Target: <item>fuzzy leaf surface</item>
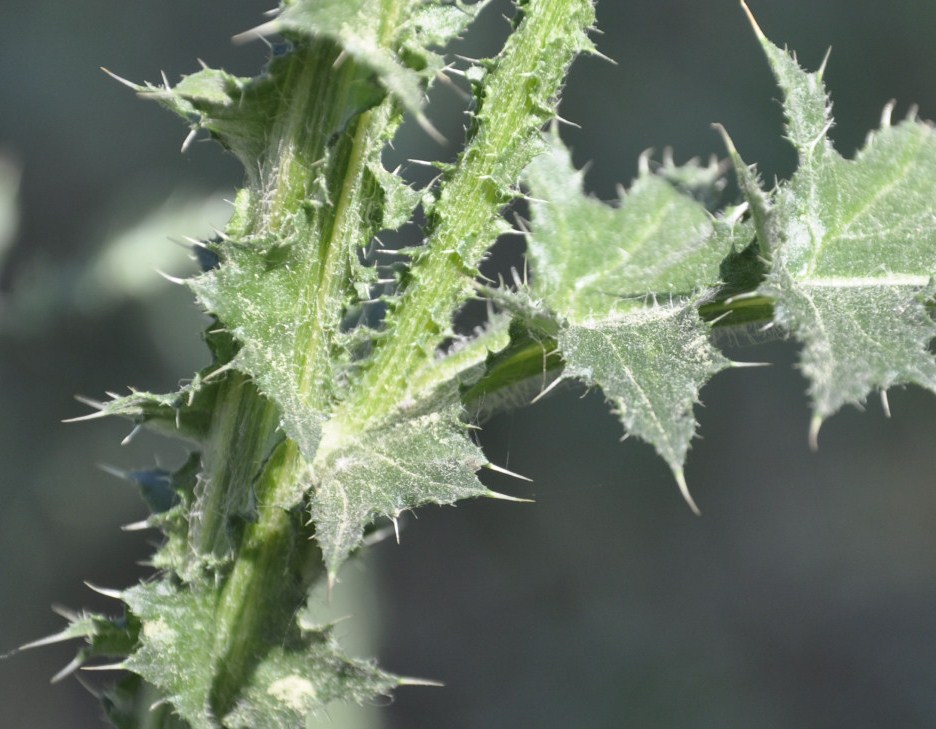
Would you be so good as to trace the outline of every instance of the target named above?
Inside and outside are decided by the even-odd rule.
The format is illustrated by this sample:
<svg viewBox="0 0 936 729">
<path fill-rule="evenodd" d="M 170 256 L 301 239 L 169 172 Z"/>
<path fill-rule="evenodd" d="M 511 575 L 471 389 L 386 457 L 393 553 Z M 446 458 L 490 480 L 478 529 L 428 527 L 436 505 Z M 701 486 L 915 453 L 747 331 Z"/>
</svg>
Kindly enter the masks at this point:
<svg viewBox="0 0 936 729">
<path fill-rule="evenodd" d="M 822 421 L 846 404 L 861 404 L 872 391 L 913 383 L 936 392 L 936 362 L 930 349 L 936 327 L 925 305 L 935 292 L 932 279 L 936 269 L 936 135 L 931 125 L 912 118 L 891 126 L 889 107 L 882 116 L 882 128 L 872 134 L 852 161 L 837 154 L 826 134 L 833 121 L 821 71 L 811 74 L 800 68 L 793 56 L 770 43 L 758 30 L 759 38 L 785 97 L 787 134 L 800 156 L 797 173 L 774 192 L 759 232 L 771 257 L 771 267 L 761 292 L 775 299 L 776 320 L 802 343 L 801 368 L 808 379 L 813 408 L 813 439 Z"/>
<path fill-rule="evenodd" d="M 347 305 L 366 296 L 375 272 L 358 264 L 358 253 L 378 230 L 403 223 L 417 202 L 399 179 L 384 171 L 379 154 L 400 120 L 386 102 L 375 108 L 353 95 L 336 99 L 319 123 L 322 133 L 305 141 L 302 124 L 279 132 L 297 146 L 292 169 L 273 167 L 239 195 L 235 214 L 228 229 L 229 235 L 215 246 L 222 264 L 189 282 L 200 302 L 224 324 L 242 346 L 233 364 L 252 377 L 261 392 L 280 406 L 283 429 L 310 459 L 315 455 L 326 410 L 335 397 L 344 355 L 335 343 Z M 301 105 L 311 103 L 298 88 L 288 90 L 301 108 L 283 110 L 284 122 L 318 113 Z M 317 78 L 310 68 L 326 75 L 335 61 L 315 54 L 299 69 L 311 79 Z M 279 204 L 268 209 L 269 199 L 280 196 Z M 294 213 L 283 217 L 282 208 L 292 206 Z M 259 83 L 288 84 L 277 78 Z M 355 89 L 354 70 L 349 69 L 351 87 Z M 328 107 L 328 98 L 315 103 Z"/>
<path fill-rule="evenodd" d="M 395 518 L 401 511 L 425 503 L 444 503 L 488 493 L 473 474 L 487 461 L 466 435 L 459 418 L 457 393 L 449 393 L 438 376 L 451 363 L 464 372 L 461 357 L 438 363 L 437 352 L 452 332 L 452 316 L 475 292 L 476 268 L 505 226 L 500 210 L 517 194 L 517 177 L 543 146 L 539 128 L 553 117 L 567 66 L 577 54 L 594 50 L 587 33 L 595 19 L 590 0 L 533 0 L 523 3 L 515 19 L 515 30 L 496 59 L 484 62 L 484 73 L 474 79 L 478 104 L 459 164 L 448 169 L 432 199 L 427 199 L 426 245 L 418 249 L 398 296 L 389 302 L 384 330 L 346 397 L 326 424 L 313 468 L 316 485 L 311 512 L 330 576 L 360 542 L 365 524 L 380 516 Z M 479 365 L 488 352 L 481 350 Z"/>
<path fill-rule="evenodd" d="M 162 691 L 178 713 L 195 729 L 216 729 L 220 727 L 301 727 L 307 714 L 322 709 L 331 700 L 365 701 L 387 693 L 398 682 L 369 663 L 347 659 L 327 630 L 302 630 L 296 625 L 294 633 L 271 642 L 270 652 L 258 658 L 250 683 L 245 687 L 234 710 L 226 717 L 215 717 L 210 710 L 213 686 L 219 658 L 214 629 L 217 593 L 207 587 L 177 588 L 165 580 L 134 587 L 122 595 L 136 617 L 142 621 L 141 640 L 138 648 L 125 662 L 126 667 Z"/>
<path fill-rule="evenodd" d="M 599 386 L 614 405 L 627 431 L 651 443 L 682 482 L 682 465 L 696 426 L 692 410 L 702 384 L 730 363 L 709 343 L 708 328 L 696 311 L 700 292 L 714 286 L 719 280 L 719 265 L 735 244 L 744 238 L 730 221 L 714 221 L 701 204 L 679 191 L 667 178 L 644 171 L 615 208 L 583 195 L 581 173 L 573 169 L 569 153 L 554 134 L 549 152 L 536 159 L 526 173 L 531 192 L 532 227 L 527 243 L 534 276 L 533 292 L 561 321 L 557 340 L 566 365 L 563 376 Z"/>
<path fill-rule="evenodd" d="M 486 2 L 469 5 L 461 2 L 444 2 L 436 0 L 397 3 L 397 9 L 375 7 L 374 0 L 295 0 L 287 3 L 275 19 L 251 31 L 248 35 L 284 34 L 290 36 L 329 38 L 336 42 L 349 57 L 371 69 L 385 88 L 412 114 L 421 118 L 425 86 L 443 67 L 443 57 L 430 49 L 440 46 L 463 32 Z M 395 32 L 388 34 L 388 24 Z"/>
<path fill-rule="evenodd" d="M 491 494 L 474 473 L 487 463 L 481 449 L 471 441 L 454 407 L 442 413 L 429 411 L 414 415 L 350 439 L 340 447 L 328 450 L 314 463 L 318 485 L 311 503 L 311 515 L 316 527 L 316 538 L 321 547 L 326 566 L 333 579 L 340 565 L 361 543 L 365 527 L 379 517 L 395 518 L 405 510 L 429 503 L 445 505 L 463 499 Z"/>
<path fill-rule="evenodd" d="M 406 222 L 419 198 L 381 165 L 380 154 L 402 118 L 368 66 L 343 58 L 344 50 L 326 35 L 325 39 L 297 37 L 288 52 L 273 59 L 262 76 L 241 79 L 211 68 L 186 77 L 173 88 L 148 86 L 140 89 L 189 120 L 194 129 L 206 129 L 243 161 L 249 184 L 238 194 L 234 214 L 225 235 L 208 246 L 220 263 L 188 282 L 201 303 L 241 345 L 233 366 L 252 377 L 261 392 L 281 407 L 283 430 L 298 443 L 309 460 L 315 454 L 325 413 L 336 395 L 336 386 L 347 358 L 335 343 L 348 305 L 367 297 L 375 272 L 359 264 L 359 254 L 377 231 Z"/>
<path fill-rule="evenodd" d="M 325 706 L 334 701 L 364 704 L 389 695 L 398 684 L 398 679 L 377 669 L 371 662 L 346 658 L 329 629 L 305 632 L 286 645 L 274 647 L 256 668 L 237 705 L 225 718 L 224 726 L 233 729 L 254 729 L 259 726 L 274 729 L 292 729 L 305 725 L 304 718 L 327 716 Z"/>
</svg>

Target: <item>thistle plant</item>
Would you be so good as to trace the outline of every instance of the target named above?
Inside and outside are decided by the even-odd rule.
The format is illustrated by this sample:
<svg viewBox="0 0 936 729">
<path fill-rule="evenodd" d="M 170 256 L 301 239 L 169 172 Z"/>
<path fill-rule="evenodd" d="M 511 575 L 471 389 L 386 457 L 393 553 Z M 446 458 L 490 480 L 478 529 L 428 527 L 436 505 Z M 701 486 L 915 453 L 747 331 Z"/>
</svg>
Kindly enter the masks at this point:
<svg viewBox="0 0 936 729">
<path fill-rule="evenodd" d="M 816 445 L 821 423 L 842 408 L 897 385 L 916 384 L 936 392 L 931 306 L 936 259 L 936 138 L 931 127 L 912 116 L 894 125 L 890 107 L 853 161 L 839 156 L 827 138 L 832 120 L 822 69 L 808 73 L 752 24 L 783 94 L 787 136 L 799 158 L 792 179 L 766 187 L 722 130 L 731 165 L 641 161 L 638 179 L 611 206 L 588 197 L 560 137 L 556 109 L 566 71 L 577 55 L 594 53 L 592 0 L 517 0 L 510 38 L 494 59 L 446 58 L 440 49 L 465 30 L 485 4 L 445 0 L 284 0 L 272 20 L 243 35 L 271 43 L 270 63 L 255 79 L 205 67 L 177 83 L 128 85 L 182 117 L 194 136 L 209 135 L 242 162 L 246 176 L 227 227 L 212 240 L 192 242 L 203 272 L 185 281 L 212 320 L 204 335 L 214 361 L 169 395 L 138 392 L 95 403 L 91 417 L 119 416 L 192 442 L 192 454 L 178 470 L 133 472 L 152 511 L 145 525 L 165 534 L 146 583 L 107 593 L 123 604 L 120 617 L 81 613 L 53 640 L 80 638 L 86 641 L 64 673 L 102 662 L 125 673 L 102 698 L 109 718 L 118 727 L 300 727 L 332 701 L 367 702 L 412 681 L 342 653 L 330 626 L 315 623 L 308 609 L 320 584 L 339 591 L 341 565 L 408 510 L 470 498 L 512 498 L 489 490 L 478 474 L 503 467 L 488 461 L 471 433 L 487 416 L 530 401 L 571 380 L 602 390 L 628 433 L 649 442 L 671 468 L 675 483 L 696 512 L 683 469 L 696 428 L 693 409 L 707 380 L 736 366 L 713 343 L 712 328 L 778 327 L 802 344 L 801 366 L 812 402 L 811 441 Z M 428 86 L 443 78 L 463 85 L 474 98 L 462 153 L 425 188 L 411 187 L 381 159 L 405 116 L 437 136 L 423 106 Z M 508 282 L 484 280 L 478 269 L 497 238 L 516 227 L 527 239 L 527 266 Z M 466 302 L 486 300 L 490 319 L 468 334 L 453 324 Z M 729 166 L 737 177 L 744 200 L 713 211 Z M 384 248 L 380 236 L 416 221 L 422 233 L 402 248 Z M 503 215 L 525 197 L 529 219 Z"/>
</svg>

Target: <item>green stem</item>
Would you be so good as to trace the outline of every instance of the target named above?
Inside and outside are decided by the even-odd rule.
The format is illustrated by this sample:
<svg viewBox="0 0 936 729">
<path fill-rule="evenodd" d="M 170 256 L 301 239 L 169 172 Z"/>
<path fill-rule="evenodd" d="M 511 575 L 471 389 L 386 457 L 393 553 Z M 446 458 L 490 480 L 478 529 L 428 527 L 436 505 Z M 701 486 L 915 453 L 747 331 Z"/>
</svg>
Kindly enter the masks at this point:
<svg viewBox="0 0 936 729">
<path fill-rule="evenodd" d="M 302 604 L 309 588 L 321 573 L 321 559 L 300 514 L 287 512 L 277 507 L 262 508 L 262 504 L 272 500 L 281 484 L 293 484 L 304 465 L 294 442 L 284 441 L 268 462 L 258 483 L 258 500 L 261 504 L 258 520 L 245 531 L 232 571 L 225 584 L 216 611 L 216 672 L 210 699 L 212 714 L 220 720 L 232 709 L 253 668 L 271 647 L 282 644 L 295 628 L 295 612 Z"/>
<path fill-rule="evenodd" d="M 229 505 L 255 502 L 255 520 L 243 526 L 234 559 L 217 603 L 215 633 L 215 676 L 209 700 L 211 712 L 218 722 L 233 709 L 255 666 L 272 646 L 281 645 L 296 628 L 295 615 L 322 571 L 322 560 L 300 508 L 290 511 L 279 507 L 308 472 L 296 442 L 276 438 L 281 413 L 243 374 L 230 374 L 221 393 L 207 448 L 204 507 L 196 549 L 219 551 L 231 532 Z M 328 151 L 329 131 L 337 126 L 335 116 L 354 103 L 348 99 L 365 74 L 332 43 L 323 41 L 297 53 L 281 103 L 280 124 L 273 129 L 265 173 L 258 178 L 263 187 L 251 191 L 251 213 L 242 232 L 261 239 L 293 240 L 318 250 L 304 273 L 305 289 L 297 299 L 293 323 L 302 328 L 295 354 L 302 402 L 310 408 L 324 410 L 332 396 L 329 372 L 334 337 L 342 315 L 332 304 L 343 298 L 350 281 L 349 231 L 365 236 L 358 221 L 364 218 L 363 173 L 368 137 L 388 124 L 389 103 L 360 114 L 352 121 L 353 130 Z M 326 154 L 325 187 L 332 204 L 316 212 L 310 223 L 307 206 Z M 404 0 L 383 0 L 385 40 L 392 39 Z"/>
<path fill-rule="evenodd" d="M 251 495 L 244 485 L 253 482 L 263 462 L 268 456 L 279 418 L 277 410 L 270 402 L 260 396 L 247 378 L 239 373 L 231 373 L 225 380 L 219 393 L 211 428 L 204 449 L 206 479 L 202 483 L 203 491 L 199 494 L 198 517 L 190 526 L 190 543 L 197 554 L 212 555 L 219 561 L 228 559 L 233 548 L 230 519 L 237 514 L 246 519 L 251 508 Z"/>
<path fill-rule="evenodd" d="M 552 105 L 571 59 L 584 47 L 571 41 L 590 25 L 593 11 L 588 0 L 531 0 L 521 6 L 522 19 L 484 83 L 485 93 L 470 139 L 454 172 L 444 182 L 438 201 L 431 211 L 428 246 L 415 263 L 410 281 L 398 306 L 387 317 L 387 335 L 380 343 L 369 366 L 333 420 L 331 436 L 340 442 L 346 434 L 358 432 L 386 418 L 407 395 L 409 374 L 430 357 L 449 334 L 450 316 L 473 294 L 472 281 L 477 266 L 498 235 L 497 218 L 514 193 L 511 186 L 539 149 L 537 142 L 540 128 L 552 114 Z"/>
</svg>

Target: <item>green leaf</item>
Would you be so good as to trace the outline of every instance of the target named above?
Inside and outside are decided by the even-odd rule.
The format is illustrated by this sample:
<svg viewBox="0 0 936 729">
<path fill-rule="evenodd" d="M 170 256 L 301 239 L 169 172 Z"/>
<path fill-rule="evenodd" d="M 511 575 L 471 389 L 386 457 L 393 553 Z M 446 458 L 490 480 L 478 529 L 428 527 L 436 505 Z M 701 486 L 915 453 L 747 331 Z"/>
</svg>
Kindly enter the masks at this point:
<svg viewBox="0 0 936 729">
<path fill-rule="evenodd" d="M 85 665 L 90 660 L 96 658 L 122 659 L 129 655 L 136 645 L 140 628 L 139 623 L 134 616 L 128 615 L 112 618 L 97 614 L 87 613 L 76 614 L 62 610 L 58 610 L 68 621 L 68 625 L 58 633 L 29 643 L 23 646 L 18 650 L 26 650 L 72 640 L 83 639 L 85 644 L 79 648 L 74 659 L 51 679 L 53 683 L 61 680 Z M 93 588 L 98 591 L 109 596 L 116 596 L 107 591 Z"/>
<path fill-rule="evenodd" d="M 425 411 L 355 437 L 347 436 L 339 446 L 324 446 L 314 465 L 317 486 L 311 504 L 311 515 L 330 579 L 334 581 L 339 565 L 361 544 L 365 527 L 379 517 L 395 519 L 404 511 L 428 503 L 444 505 L 466 498 L 494 495 L 475 477 L 475 472 L 488 463 L 481 449 L 471 441 L 454 408 L 446 412 L 438 412 L 426 405 Z"/>
<path fill-rule="evenodd" d="M 222 264 L 188 282 L 200 301 L 242 345 L 233 366 L 251 376 L 262 393 L 279 405 L 285 433 L 297 442 L 310 461 L 316 451 L 325 414 L 334 401 L 349 357 L 336 343 L 348 305 L 367 297 L 376 272 L 359 264 L 359 253 L 379 230 L 399 225 L 407 220 L 417 202 L 417 195 L 382 167 L 379 154 L 399 123 L 399 116 L 386 101 L 375 108 L 344 96 L 316 101 L 329 111 L 321 112 L 306 108 L 306 95 L 290 85 L 289 67 L 273 64 L 269 73 L 288 73 L 284 80 L 274 75 L 271 80 L 281 92 L 297 100 L 297 108 L 283 110 L 282 115 L 294 128 L 275 130 L 295 147 L 291 170 L 279 165 L 240 193 L 227 233 L 215 247 Z M 330 74 L 333 56 L 327 65 L 315 52 L 300 68 L 300 77 L 313 84 L 320 74 Z M 320 133 L 309 138 L 301 121 L 311 113 L 319 114 Z M 281 198 L 279 206 L 270 207 L 270 198 Z"/>
<path fill-rule="evenodd" d="M 713 221 L 702 205 L 676 189 L 668 180 L 645 169 L 615 208 L 582 194 L 582 173 L 573 169 L 568 151 L 553 132 L 549 151 L 538 157 L 525 173 L 530 188 L 533 228 L 527 242 L 534 275 L 534 292 L 551 308 L 572 322 L 606 318 L 642 302 L 652 294 L 660 298 L 689 296 L 718 282 L 719 265 L 729 250 L 713 237 Z"/>
<path fill-rule="evenodd" d="M 190 723 L 193 729 L 214 729 L 217 725 L 208 714 L 208 701 L 214 670 L 214 609 L 217 593 L 204 589 L 194 591 L 177 589 L 164 579 L 125 590 L 122 597 L 142 624 L 139 647 L 124 663 L 125 667 L 161 690 L 180 716 Z"/>
<path fill-rule="evenodd" d="M 836 153 L 826 135 L 832 122 L 822 77 L 824 68 L 812 74 L 801 69 L 791 55 L 770 43 L 755 24 L 755 29 L 785 97 L 787 133 L 799 156 L 797 173 L 774 192 L 758 232 L 772 265 L 760 292 L 775 299 L 776 321 L 802 343 L 801 368 L 808 379 L 813 411 L 811 438 L 814 445 L 822 421 L 846 404 L 861 404 L 872 390 L 885 391 L 894 385 L 917 384 L 936 392 L 936 365 L 930 347 L 936 327 L 925 306 L 934 293 L 932 278 L 936 268 L 936 134 L 931 126 L 911 118 L 892 126 L 890 106 L 884 110 L 881 129 L 869 135 L 866 145 L 851 161 Z"/>
<path fill-rule="evenodd" d="M 635 308 L 610 319 L 583 325 L 569 325 L 561 330 L 558 342 L 566 363 L 564 377 L 578 379 L 591 386 L 598 386 L 612 403 L 626 431 L 651 443 L 671 468 L 691 507 L 698 511 L 686 490 L 682 469 L 696 426 L 693 412 L 702 384 L 730 364 L 710 343 L 708 328 L 698 317 L 696 300 L 683 305 L 668 304 Z"/>
<path fill-rule="evenodd" d="M 670 466 L 690 506 L 697 510 L 686 489 L 682 468 L 696 425 L 692 410 L 703 383 L 730 364 L 709 341 L 708 327 L 697 314 L 702 292 L 718 284 L 720 263 L 738 243 L 750 241 L 750 229 L 732 220 L 713 220 L 700 203 L 676 189 L 669 179 L 697 179 L 692 166 L 681 176 L 669 168 L 664 175 L 651 174 L 645 160 L 639 177 L 615 209 L 582 194 L 582 174 L 572 167 L 570 155 L 553 132 L 549 152 L 536 159 L 525 174 L 530 187 L 532 224 L 527 243 L 533 272 L 533 295 L 539 297 L 560 321 L 558 345 L 566 364 L 562 377 L 578 379 L 591 386 L 599 386 L 613 404 L 627 432 L 650 442 Z"/>
<path fill-rule="evenodd" d="M 224 717 L 212 716 L 212 693 L 224 646 L 219 646 L 215 636 L 217 592 L 206 586 L 181 589 L 164 580 L 132 588 L 123 593 L 123 598 L 142 623 L 139 646 L 125 662 L 125 666 L 162 691 L 181 717 L 195 729 L 216 729 L 220 727 L 302 727 L 306 716 L 324 708 L 332 700 L 365 701 L 387 693 L 399 681 L 366 662 L 345 657 L 328 629 L 308 629 L 295 625 L 289 634 L 268 641 L 269 650 L 263 656 L 253 656 L 255 663 L 249 683 L 241 691 L 234 709 Z"/>
<path fill-rule="evenodd" d="M 213 326 L 205 335 L 205 339 L 213 355 L 214 361 L 210 366 L 200 371 L 188 382 L 182 385 L 178 391 L 166 394 L 159 394 L 135 390 L 124 396 L 111 395 L 110 401 L 102 402 L 83 397 L 78 399 L 97 411 L 71 420 L 78 421 L 117 416 L 131 420 L 136 427 L 144 426 L 158 432 L 188 439 L 200 444 L 208 435 L 217 406 L 219 395 L 229 374 L 230 363 L 237 350 L 235 342 L 225 332 L 215 330 Z"/>
<path fill-rule="evenodd" d="M 311 503 L 311 515 L 330 578 L 333 582 L 340 564 L 362 543 L 365 527 L 381 516 L 395 520 L 402 511 L 430 503 L 445 505 L 464 498 L 493 495 L 473 474 L 488 463 L 479 447 L 469 439 L 466 425 L 460 421 L 460 392 L 482 377 L 485 360 L 508 344 L 507 319 L 501 316 L 471 338 L 457 339 L 448 350 L 410 374 L 409 399 L 401 404 L 394 418 L 382 425 L 355 435 L 340 430 L 340 422 L 333 420 L 325 425 L 325 436 L 310 475 L 316 485 Z"/>
<path fill-rule="evenodd" d="M 387 696 L 400 680 L 377 669 L 371 661 L 351 660 L 344 656 L 330 629 L 303 631 L 296 639 L 284 645 L 274 647 L 258 665 L 235 708 L 225 716 L 224 726 L 233 729 L 254 729 L 259 726 L 274 729 L 291 729 L 303 725 L 305 717 L 326 715 L 326 706 L 334 700 L 362 704 Z"/>
<path fill-rule="evenodd" d="M 286 5 L 276 18 L 246 33 L 242 37 L 282 34 L 288 37 L 314 37 L 331 39 L 341 47 L 344 53 L 374 72 L 383 86 L 411 113 L 421 119 L 425 87 L 443 67 L 443 58 L 429 49 L 433 46 L 440 46 L 463 32 L 486 2 L 469 5 L 459 2 L 443 2 L 436 0 L 402 3 L 402 9 L 383 8 L 372 0 L 294 0 Z"/>
<path fill-rule="evenodd" d="M 200 453 L 192 452 L 183 465 L 168 477 L 168 483 L 174 502 L 170 509 L 152 514 L 146 521 L 148 527 L 158 527 L 165 536 L 165 540 L 150 560 L 153 568 L 170 570 L 184 580 L 190 581 L 202 576 L 202 569 L 205 565 L 204 556 L 192 548 L 189 538 L 192 521 L 192 512 L 197 500 L 198 477 L 202 466 Z"/>
<path fill-rule="evenodd" d="M 197 374 L 196 379 L 180 388 L 176 393 L 159 394 L 142 391 L 133 391 L 127 396 L 115 396 L 110 400 L 103 402 L 81 397 L 82 402 L 94 408 L 95 412 L 69 420 L 70 422 L 115 416 L 129 419 L 137 426 L 145 426 L 157 431 L 199 442 L 204 438 L 209 429 L 218 386 L 217 382 L 206 385 Z"/>
</svg>

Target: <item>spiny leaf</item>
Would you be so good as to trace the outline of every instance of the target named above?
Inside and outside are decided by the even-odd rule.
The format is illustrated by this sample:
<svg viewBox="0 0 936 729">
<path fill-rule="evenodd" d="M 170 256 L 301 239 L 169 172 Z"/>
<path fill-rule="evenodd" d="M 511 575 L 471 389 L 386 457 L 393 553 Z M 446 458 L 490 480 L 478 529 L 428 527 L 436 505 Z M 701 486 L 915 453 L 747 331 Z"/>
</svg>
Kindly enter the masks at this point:
<svg viewBox="0 0 936 729">
<path fill-rule="evenodd" d="M 409 392 L 413 402 L 430 398 L 434 393 L 439 394 L 447 390 L 450 394 L 454 387 L 463 388 L 471 387 L 482 374 L 482 365 L 489 357 L 505 348 L 509 342 L 508 328 L 511 320 L 504 316 L 498 316 L 489 321 L 485 327 L 474 332 L 471 337 L 456 337 L 451 345 L 431 360 L 424 362 L 420 368 L 411 374 Z M 406 406 L 411 408 L 412 402 Z"/>
<path fill-rule="evenodd" d="M 142 391 L 133 391 L 127 396 L 116 396 L 104 403 L 85 398 L 80 400 L 96 410 L 91 414 L 72 419 L 73 421 L 112 416 L 127 418 L 137 426 L 144 425 L 155 430 L 199 442 L 205 437 L 209 429 L 218 383 L 203 386 L 203 379 L 184 385 L 177 393 L 159 394 Z"/>
<path fill-rule="evenodd" d="M 154 430 L 200 443 L 207 437 L 218 401 L 219 392 L 229 374 L 229 363 L 236 353 L 237 347 L 231 337 L 212 326 L 205 334 L 205 340 L 213 354 L 214 362 L 199 372 L 176 392 L 165 394 L 159 394 L 136 390 L 125 396 L 111 395 L 111 400 L 100 402 L 86 398 L 78 398 L 97 411 L 88 415 L 77 417 L 74 421 L 116 416 L 130 419 L 137 427 L 145 426 Z"/>
<path fill-rule="evenodd" d="M 311 176 L 296 189 L 298 212 L 278 223 L 278 229 L 254 234 L 258 219 L 264 219 L 265 191 L 250 189 L 241 192 L 227 238 L 217 245 L 223 262 L 219 266 L 189 282 L 202 304 L 219 318 L 242 346 L 234 365 L 251 376 L 261 391 L 281 407 L 284 431 L 299 444 L 307 458 L 315 457 L 324 413 L 336 396 L 346 358 L 335 344 L 346 308 L 355 300 L 367 298 L 374 271 L 358 264 L 358 253 L 378 230 L 405 222 L 417 200 L 399 180 L 382 169 L 380 151 L 398 123 L 386 103 L 369 115 L 370 123 L 346 129 L 346 114 L 336 114 L 331 132 L 322 134 L 322 141 L 332 137 L 328 149 L 306 150 L 306 163 L 296 174 Z"/>
<path fill-rule="evenodd" d="M 332 700 L 363 704 L 388 695 L 399 683 L 399 679 L 379 670 L 369 661 L 353 660 L 345 657 L 329 629 L 304 632 L 291 642 L 273 648 L 253 672 L 251 678 L 235 708 L 225 716 L 224 726 L 233 729 L 254 729 L 259 726 L 274 729 L 293 729 L 304 725 L 305 717 L 326 715 L 326 707 Z"/>
<path fill-rule="evenodd" d="M 925 306 L 934 293 L 932 281 L 936 268 L 936 134 L 931 125 L 910 118 L 892 127 L 889 106 L 882 117 L 882 128 L 870 136 L 853 161 L 839 156 L 825 134 L 832 123 L 821 71 L 809 74 L 798 66 L 794 58 L 769 42 L 755 25 L 756 31 L 783 93 L 788 135 L 799 155 L 799 167 L 792 179 L 775 190 L 759 235 L 765 238 L 760 248 L 771 257 L 771 269 L 760 292 L 775 299 L 776 320 L 803 344 L 801 367 L 808 379 L 814 414 L 811 430 L 813 445 L 821 422 L 844 405 L 862 403 L 871 391 L 903 384 L 917 384 L 936 392 L 936 365 L 930 347 L 936 327 Z"/>
<path fill-rule="evenodd" d="M 470 5 L 460 2 L 433 0 L 405 3 L 395 19 L 389 11 L 376 8 L 373 0 L 296 0 L 286 4 L 277 17 L 247 33 L 243 37 L 283 34 L 289 37 L 324 37 L 335 41 L 347 55 L 374 72 L 383 86 L 411 113 L 421 119 L 424 100 L 424 88 L 443 67 L 443 57 L 429 49 L 442 45 L 463 32 L 486 1 Z"/>
<path fill-rule="evenodd" d="M 650 294 L 660 298 L 689 295 L 718 281 L 718 267 L 727 252 L 722 245 L 713 245 L 713 219 L 698 202 L 683 194 L 661 176 L 643 172 L 615 209 L 582 194 L 582 173 L 572 168 L 569 154 L 554 131 L 550 139 L 550 149 L 530 166 L 525 175 L 530 186 L 533 229 L 527 241 L 534 274 L 534 290 L 550 307 L 572 321 L 606 318 L 642 302 Z"/>
<path fill-rule="evenodd" d="M 353 660 L 344 656 L 328 629 L 305 630 L 296 625 L 293 632 L 272 644 L 268 653 L 258 657 L 249 685 L 245 686 L 233 711 L 225 717 L 213 716 L 210 708 L 212 690 L 220 658 L 214 630 L 217 592 L 207 586 L 180 589 L 164 580 L 132 588 L 124 592 L 123 597 L 136 617 L 142 621 L 141 640 L 137 649 L 125 662 L 125 666 L 161 690 L 179 714 L 195 729 L 216 729 L 220 727 L 300 727 L 307 715 L 321 709 L 331 700 L 365 701 L 387 693 L 398 681 L 367 662 Z"/>
<path fill-rule="evenodd" d="M 184 580 L 191 581 L 203 575 L 201 571 L 205 564 L 202 557 L 192 546 L 189 540 L 190 522 L 193 516 L 193 507 L 197 500 L 197 490 L 199 473 L 202 466 L 200 453 L 195 452 L 190 454 L 184 464 L 168 477 L 168 485 L 173 498 L 173 505 L 167 510 L 153 514 L 146 522 L 149 527 L 158 527 L 165 536 L 165 540 L 151 559 L 152 566 L 158 569 L 170 570 Z"/>
<path fill-rule="evenodd" d="M 525 174 L 531 190 L 532 228 L 527 243 L 534 276 L 533 291 L 560 320 L 558 345 L 566 364 L 563 376 L 599 386 L 614 405 L 627 431 L 648 441 L 669 464 L 692 508 L 696 508 L 684 487 L 683 463 L 696 426 L 692 411 L 703 383 L 730 364 L 708 341 L 708 327 L 697 314 L 700 292 L 718 283 L 720 263 L 737 243 L 751 238 L 728 220 L 713 221 L 702 205 L 679 191 L 662 175 L 652 175 L 644 164 L 640 176 L 615 209 L 582 194 L 582 174 L 573 169 L 568 151 L 553 132 L 549 152 L 536 159 Z"/>
<path fill-rule="evenodd" d="M 51 681 L 56 682 L 70 675 L 94 658 L 123 659 L 131 653 L 137 642 L 140 626 L 134 615 L 123 615 L 113 618 L 91 613 L 74 614 L 64 611 L 58 611 L 69 620 L 67 626 L 58 633 L 22 646 L 19 650 L 25 650 L 71 640 L 82 639 L 85 644 L 79 648 L 74 659 L 53 677 Z"/>
<path fill-rule="evenodd" d="M 563 364 L 555 339 L 559 327 L 551 315 L 538 308 L 523 307 L 524 311 L 512 320 L 509 329 L 510 340 L 508 346 L 487 356 L 480 378 L 462 388 L 461 399 L 473 422 L 481 423 L 498 413 L 519 409 L 529 404 L 550 387 L 562 370 Z M 492 297 L 495 301 L 502 302 L 506 310 L 512 312 L 511 304 L 524 293 L 519 290 L 506 299 L 501 295 Z M 535 324 L 529 324 L 528 319 L 535 320 Z M 544 333 L 543 328 L 555 331 Z"/>
<path fill-rule="evenodd" d="M 310 386 L 302 385 L 304 352 L 309 346 L 309 338 L 322 332 L 312 330 L 316 325 L 336 331 L 340 324 L 342 311 L 347 302 L 348 291 L 340 292 L 338 299 L 326 302 L 329 310 L 324 310 L 308 289 L 309 268 L 318 268 L 314 249 L 288 244 L 264 247 L 258 242 L 228 243 L 223 263 L 216 269 L 188 282 L 201 303 L 221 320 L 242 346 L 234 362 L 237 369 L 250 375 L 260 390 L 276 402 L 281 409 L 286 433 L 314 455 L 320 435 L 322 416 L 309 406 L 301 393 Z M 321 357 L 318 387 L 328 388 L 334 379 L 325 373 L 330 359 Z M 305 318 L 298 314 L 303 308 L 307 312 Z"/>
<path fill-rule="evenodd" d="M 482 375 L 485 360 L 508 344 L 507 317 L 499 317 L 472 337 L 455 341 L 450 348 L 411 373 L 409 396 L 389 423 L 353 436 L 341 431 L 339 420 L 326 423 L 322 447 L 311 469 L 316 486 L 311 504 L 311 516 L 330 577 L 333 581 L 341 562 L 361 544 L 365 527 L 380 517 L 395 519 L 401 512 L 427 503 L 450 504 L 462 498 L 492 495 L 473 474 L 487 462 L 480 449 L 469 439 L 466 426 L 460 420 L 460 390 L 471 386 Z"/>
<path fill-rule="evenodd" d="M 166 580 L 137 586 L 123 593 L 123 599 L 142 623 L 140 646 L 125 662 L 125 666 L 162 691 L 177 713 L 195 729 L 214 729 L 217 725 L 208 714 L 208 700 L 214 669 L 214 611 L 216 592 L 205 589 L 194 591 L 176 589 Z"/>
<path fill-rule="evenodd" d="M 710 344 L 708 327 L 699 319 L 696 300 L 683 304 L 672 303 L 635 307 L 603 320 L 580 324 L 569 324 L 560 331 L 558 343 L 566 363 L 563 376 L 580 380 L 591 386 L 597 385 L 612 403 L 626 431 L 651 443 L 672 469 L 690 506 L 699 512 L 685 487 L 682 467 L 697 425 L 692 413 L 701 385 L 731 363 Z"/>
<path fill-rule="evenodd" d="M 364 528 L 378 517 L 396 518 L 404 511 L 427 503 L 450 504 L 460 499 L 490 495 L 474 473 L 488 462 L 479 447 L 471 442 L 454 408 L 447 412 L 434 412 L 426 412 L 346 440 L 340 446 L 323 449 L 314 465 L 317 485 L 311 504 L 311 515 L 316 528 L 316 538 L 320 545 L 332 582 L 341 563 L 361 544 Z"/>
</svg>

